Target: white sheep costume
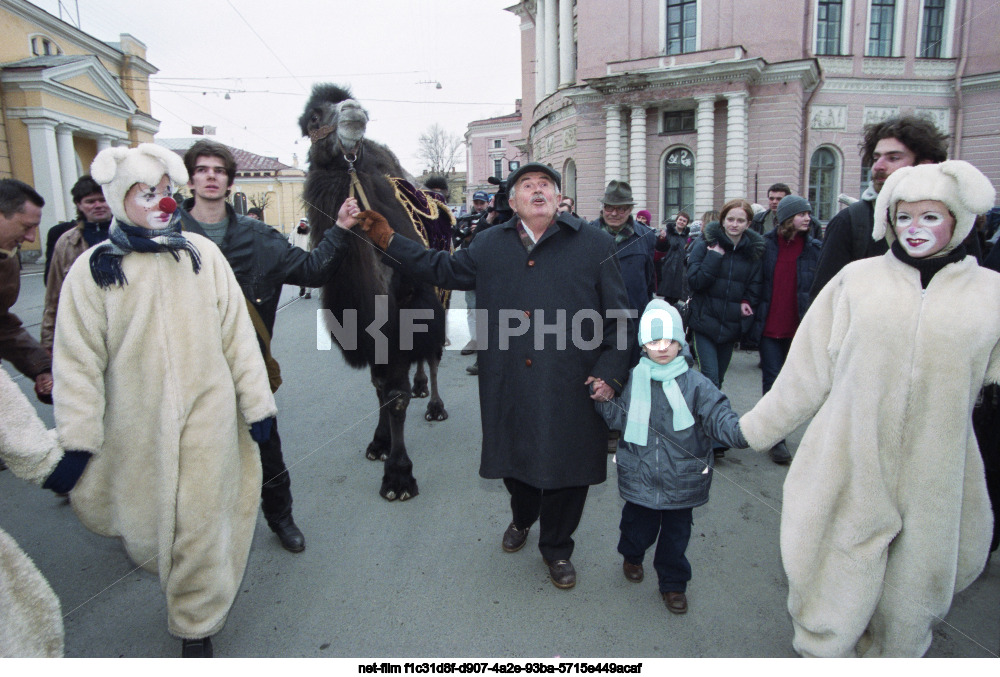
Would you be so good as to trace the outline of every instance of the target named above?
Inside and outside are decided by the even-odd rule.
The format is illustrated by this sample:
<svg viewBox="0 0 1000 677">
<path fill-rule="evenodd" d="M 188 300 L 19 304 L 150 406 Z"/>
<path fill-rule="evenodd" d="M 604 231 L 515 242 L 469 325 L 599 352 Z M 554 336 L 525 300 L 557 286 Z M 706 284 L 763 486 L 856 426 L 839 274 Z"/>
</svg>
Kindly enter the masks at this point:
<svg viewBox="0 0 1000 677">
<path fill-rule="evenodd" d="M 64 634 L 59 600 L 39 570 L 8 534 L 0 529 L 0 658 L 15 657 L 59 657 L 63 655 Z M 55 468 L 64 452 L 58 445 L 54 431 L 47 430 L 28 400 L 5 371 L 0 370 L 0 458 L 6 462 L 12 473 L 18 477 L 41 485 Z"/>
<path fill-rule="evenodd" d="M 195 271 L 187 251 L 177 259 L 168 252 L 127 252 L 120 261 L 127 283 L 99 287 L 89 264 L 99 246 L 90 249 L 73 264 L 62 287 L 53 361 L 55 416 L 59 438 L 64 449 L 92 451 L 93 457 L 71 495 L 71 505 L 85 526 L 99 534 L 120 537 L 131 559 L 144 568 L 157 573 L 167 598 L 168 628 L 173 635 L 189 640 L 211 636 L 223 626 L 244 574 L 256 520 L 261 482 L 259 451 L 249 432 L 249 424 L 275 415 L 276 408 L 244 296 L 224 256 L 209 239 L 185 233 L 200 255 L 200 270 Z M 149 143 L 133 149 L 111 148 L 97 155 L 91 173 L 102 186 L 116 220 L 128 223 L 122 201 L 130 187 L 139 182 L 155 186 L 166 173 L 176 185 L 188 179 L 177 154 Z"/>
<path fill-rule="evenodd" d="M 930 647 L 933 625 L 948 613 L 954 594 L 968 586 L 983 570 L 989 549 L 992 519 L 982 464 L 970 417 L 981 386 L 1000 381 L 1000 274 L 979 267 L 972 255 L 942 267 L 922 290 L 920 272 L 890 253 L 848 264 L 818 295 L 798 328 L 786 362 L 772 388 L 739 423 L 751 447 L 763 452 L 812 417 L 785 480 L 780 540 L 783 564 L 789 580 L 788 608 L 794 625 L 793 647 L 802 655 L 920 657 Z M 956 228 L 945 252 L 957 247 L 970 232 L 975 216 L 993 206 L 995 191 L 986 178 L 967 162 L 947 161 L 942 164 L 900 168 L 889 176 L 876 201 L 873 237 L 895 239 L 890 223 L 898 201 L 941 200 L 956 218 Z"/>
</svg>

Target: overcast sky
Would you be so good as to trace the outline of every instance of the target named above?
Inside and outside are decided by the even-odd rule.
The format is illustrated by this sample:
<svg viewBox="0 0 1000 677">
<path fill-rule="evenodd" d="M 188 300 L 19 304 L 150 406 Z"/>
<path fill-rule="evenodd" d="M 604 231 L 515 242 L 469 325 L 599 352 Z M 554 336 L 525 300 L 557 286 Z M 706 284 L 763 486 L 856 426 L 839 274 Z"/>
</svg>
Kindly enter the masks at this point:
<svg viewBox="0 0 1000 677">
<path fill-rule="evenodd" d="M 147 60 L 160 70 L 151 79 L 152 115 L 161 122 L 159 137 L 189 137 L 191 125 L 215 125 L 219 141 L 291 163 L 296 152 L 304 169 L 309 140 L 300 138 L 297 121 L 314 82 L 349 84 L 358 100 L 367 107 L 371 118 L 367 136 L 391 146 L 407 170 L 418 174 L 423 168 L 415 155 L 419 135 L 435 122 L 455 135 L 463 136 L 470 121 L 514 112 L 514 99 L 521 97 L 519 19 L 505 9 L 517 0 L 174 0 L 164 3 L 127 0 L 62 0 L 64 20 L 76 25 L 76 7 L 80 7 L 80 29 L 104 41 L 114 42 L 126 31 L 147 45 Z M 59 17 L 59 0 L 30 0 L 38 6 Z"/>
</svg>

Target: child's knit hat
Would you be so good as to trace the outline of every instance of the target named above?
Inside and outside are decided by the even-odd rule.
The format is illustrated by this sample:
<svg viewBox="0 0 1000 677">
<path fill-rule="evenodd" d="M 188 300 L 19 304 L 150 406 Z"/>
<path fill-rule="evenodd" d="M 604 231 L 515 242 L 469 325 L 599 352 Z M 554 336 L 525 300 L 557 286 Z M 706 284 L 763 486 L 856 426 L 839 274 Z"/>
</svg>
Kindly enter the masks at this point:
<svg viewBox="0 0 1000 677">
<path fill-rule="evenodd" d="M 996 193 L 989 180 L 971 164 L 958 160 L 950 160 L 937 164 L 925 164 L 899 168 L 887 178 L 876 200 L 874 212 L 873 240 L 879 240 L 885 237 L 890 244 L 896 239 L 892 225 L 895 221 L 897 203 L 901 201 L 914 202 L 925 200 L 935 200 L 944 203 L 956 220 L 953 237 L 943 251 L 950 251 L 959 245 L 972 230 L 976 216 L 984 213 L 993 207 Z"/>
<path fill-rule="evenodd" d="M 683 324 L 678 310 L 662 299 L 655 298 L 648 303 L 639 321 L 639 341 L 641 346 L 649 342 L 664 339 L 678 341 L 682 346 L 686 346 Z"/>
<path fill-rule="evenodd" d="M 91 166 L 91 174 L 96 182 L 102 185 L 105 198 L 115 218 L 123 223 L 129 223 L 124 206 L 124 198 L 130 188 L 139 182 L 155 187 L 166 174 L 175 185 L 187 184 L 188 175 L 182 160 L 174 151 L 152 143 L 142 143 L 135 148 L 113 147 L 106 149 L 97 155 Z"/>
</svg>

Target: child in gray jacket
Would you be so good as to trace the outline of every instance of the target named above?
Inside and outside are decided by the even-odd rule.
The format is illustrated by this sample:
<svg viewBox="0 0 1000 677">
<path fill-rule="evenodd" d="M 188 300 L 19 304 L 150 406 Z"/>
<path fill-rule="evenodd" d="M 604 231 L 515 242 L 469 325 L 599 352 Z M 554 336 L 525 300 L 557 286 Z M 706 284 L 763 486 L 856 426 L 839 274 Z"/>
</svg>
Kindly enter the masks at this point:
<svg viewBox="0 0 1000 677">
<path fill-rule="evenodd" d="M 714 465 L 713 445 L 741 448 L 748 446 L 727 397 L 702 374 L 689 369 L 688 359 L 680 353 L 686 345 L 681 319 L 676 309 L 658 298 L 648 303 L 639 322 L 639 339 L 644 353 L 621 394 L 608 401 L 595 404 L 610 429 L 624 431 L 616 455 L 620 496 L 626 501 L 623 506 L 618 551 L 624 556 L 623 571 L 628 580 L 639 583 L 643 578 L 642 562 L 647 549 L 657 541 L 653 564 L 658 576 L 660 593 L 670 613 L 681 614 L 687 612 L 686 586 L 691 577 L 691 567 L 685 555 L 691 532 L 693 508 L 707 503 Z"/>
</svg>

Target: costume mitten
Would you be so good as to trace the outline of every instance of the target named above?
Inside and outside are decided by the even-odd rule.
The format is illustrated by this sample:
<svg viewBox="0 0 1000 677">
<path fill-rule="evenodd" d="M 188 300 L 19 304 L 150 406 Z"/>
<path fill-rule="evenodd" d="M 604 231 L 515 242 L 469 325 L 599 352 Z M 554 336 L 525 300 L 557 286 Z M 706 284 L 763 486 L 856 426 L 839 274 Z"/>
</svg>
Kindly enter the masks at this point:
<svg viewBox="0 0 1000 677">
<path fill-rule="evenodd" d="M 372 210 L 366 210 L 359 213 L 357 217 L 363 231 L 368 234 L 375 245 L 382 250 L 386 249 L 394 231 L 382 215 Z"/>
<path fill-rule="evenodd" d="M 66 494 L 71 491 L 83 473 L 92 455 L 91 452 L 75 450 L 71 450 L 66 452 L 53 471 L 42 485 L 43 488 L 51 490 L 58 494 Z"/>
<path fill-rule="evenodd" d="M 275 417 L 270 417 L 251 424 L 251 428 L 250 430 L 251 436 L 255 442 L 260 443 L 266 441 L 270 438 L 273 426 L 275 421 Z"/>
</svg>

